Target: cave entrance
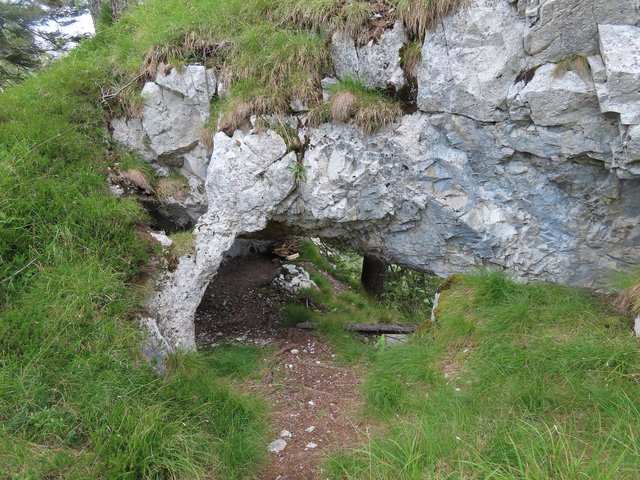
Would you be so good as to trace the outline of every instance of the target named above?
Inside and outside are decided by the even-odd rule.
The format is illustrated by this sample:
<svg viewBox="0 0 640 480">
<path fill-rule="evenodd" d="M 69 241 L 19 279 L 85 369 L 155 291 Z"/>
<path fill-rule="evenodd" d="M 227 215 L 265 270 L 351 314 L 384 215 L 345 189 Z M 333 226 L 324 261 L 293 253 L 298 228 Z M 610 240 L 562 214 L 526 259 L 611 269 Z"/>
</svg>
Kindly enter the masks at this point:
<svg viewBox="0 0 640 480">
<path fill-rule="evenodd" d="M 432 300 L 440 280 L 433 276 L 391 265 L 374 257 L 307 239 L 289 237 L 275 241 L 239 239 L 227 254 L 216 274 L 212 279 L 195 314 L 196 346 L 201 349 L 217 346 L 222 343 L 235 343 L 261 346 L 276 345 L 295 336 L 306 336 L 295 326 L 301 323 L 313 328 L 324 313 L 343 310 L 347 315 L 352 303 L 365 305 L 364 312 L 354 311 L 352 322 L 343 327 L 363 334 L 370 339 L 381 333 L 405 332 L 407 324 L 417 325 L 431 317 Z M 300 289 L 312 286 L 306 282 L 312 281 L 313 291 L 300 295 Z M 370 311 L 375 311 L 381 318 L 369 318 Z M 293 245 L 289 251 L 282 245 Z"/>
<path fill-rule="evenodd" d="M 282 260 L 274 254 L 263 249 L 256 249 L 243 255 L 227 256 L 210 283 L 196 312 L 195 321 L 196 344 L 198 348 L 208 348 L 226 341 L 253 344 L 263 346 L 271 344 L 278 335 L 284 318 L 283 309 L 288 299 L 270 286 L 282 268 Z"/>
</svg>

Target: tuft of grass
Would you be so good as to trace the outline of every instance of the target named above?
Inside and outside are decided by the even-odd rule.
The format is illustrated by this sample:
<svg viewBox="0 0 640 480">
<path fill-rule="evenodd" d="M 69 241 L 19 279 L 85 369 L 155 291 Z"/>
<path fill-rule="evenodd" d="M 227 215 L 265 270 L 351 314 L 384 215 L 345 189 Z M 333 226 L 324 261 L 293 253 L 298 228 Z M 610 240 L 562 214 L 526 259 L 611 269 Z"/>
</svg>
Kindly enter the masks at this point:
<svg viewBox="0 0 640 480">
<path fill-rule="evenodd" d="M 479 303 L 485 304 L 493 306 L 505 302 L 517 290 L 517 286 L 513 282 L 505 273 L 497 270 L 487 268 L 477 270 L 476 272 L 466 277 L 466 282 L 473 288 L 476 298 Z"/>
<path fill-rule="evenodd" d="M 351 79 L 344 79 L 333 88 L 333 95 L 329 104 L 329 111 L 324 107 L 318 107 L 310 115 L 310 122 L 314 125 L 323 120 L 330 114 L 331 121 L 339 122 L 347 122 L 351 120 L 364 134 L 370 134 L 398 120 L 402 115 L 402 109 L 399 103 L 388 97 L 383 93 L 365 88 L 360 81 Z"/>
<path fill-rule="evenodd" d="M 147 173 L 142 170 L 136 168 L 132 168 L 124 171 L 121 175 L 124 179 L 150 195 L 154 195 L 155 191 L 151 185 L 151 183 L 148 177 Z"/>
<path fill-rule="evenodd" d="M 171 252 L 178 257 L 186 255 L 194 255 L 196 250 L 196 241 L 195 234 L 189 230 L 184 232 L 176 232 L 171 234 L 170 238 L 173 242 L 171 246 Z"/>
<path fill-rule="evenodd" d="M 171 176 L 158 179 L 155 185 L 156 196 L 160 201 L 175 200 L 181 201 L 186 199 L 189 193 L 189 188 L 188 181 L 185 177 L 178 175 L 173 175 Z"/>
<path fill-rule="evenodd" d="M 207 367 L 211 369 L 216 376 L 231 378 L 237 380 L 252 377 L 259 378 L 261 368 L 264 367 L 263 361 L 269 352 L 263 348 L 249 345 L 240 345 L 224 344 L 209 349 L 206 353 L 205 360 Z"/>
<path fill-rule="evenodd" d="M 468 0 L 392 0 L 395 10 L 396 18 L 402 20 L 408 32 L 410 37 L 415 39 L 422 43 L 426 32 L 434 28 L 438 21 L 447 15 L 456 12 L 466 4 Z"/>
<path fill-rule="evenodd" d="M 282 137 L 287 147 L 287 152 L 301 152 L 303 149 L 303 145 L 299 135 L 298 130 L 288 123 L 279 118 L 276 121 L 272 122 L 271 127 L 276 133 Z"/>
<path fill-rule="evenodd" d="M 358 97 L 351 91 L 343 90 L 345 91 L 338 91 L 332 98 L 330 103 L 332 120 L 336 122 L 346 122 L 353 118 L 358 111 Z"/>
<path fill-rule="evenodd" d="M 561 77 L 570 71 L 574 72 L 579 76 L 586 81 L 590 79 L 591 75 L 591 69 L 587 57 L 580 55 L 570 55 L 557 62 L 553 73 L 555 77 Z"/>
<path fill-rule="evenodd" d="M 619 272 L 613 276 L 610 283 L 612 287 L 616 289 L 619 293 L 618 297 L 615 303 L 617 308 L 626 314 L 640 315 L 640 267 L 636 266 L 629 271 Z"/>
<path fill-rule="evenodd" d="M 302 323 L 314 321 L 316 317 L 310 309 L 303 305 L 294 303 L 295 304 L 289 304 L 284 307 L 284 312 L 286 317 L 286 321 L 284 322 L 284 326 L 291 327 L 295 327 L 297 324 Z"/>
<path fill-rule="evenodd" d="M 416 79 L 418 67 L 420 66 L 422 59 L 422 44 L 416 41 L 409 41 L 401 51 L 401 64 L 405 72 L 409 78 Z"/>
<path fill-rule="evenodd" d="M 355 40 L 360 44 L 364 44 L 369 38 L 369 22 L 372 18 L 374 13 L 372 3 L 364 0 L 353 0 L 343 4 L 341 11 L 342 15 L 342 21 L 338 28 L 344 33 Z"/>
</svg>

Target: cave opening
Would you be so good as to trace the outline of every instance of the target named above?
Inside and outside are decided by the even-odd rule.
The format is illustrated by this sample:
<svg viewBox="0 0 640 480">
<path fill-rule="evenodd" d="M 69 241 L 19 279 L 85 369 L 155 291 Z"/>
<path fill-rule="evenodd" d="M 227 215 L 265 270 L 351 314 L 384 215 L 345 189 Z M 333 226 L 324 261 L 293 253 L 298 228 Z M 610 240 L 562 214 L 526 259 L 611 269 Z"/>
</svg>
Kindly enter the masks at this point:
<svg viewBox="0 0 640 480">
<path fill-rule="evenodd" d="M 338 243 L 326 243 L 320 239 L 286 236 L 277 226 L 250 238 L 239 238 L 226 254 L 216 274 L 211 280 L 195 314 L 196 348 L 205 349 L 227 343 L 245 344 L 263 347 L 289 341 L 295 336 L 309 338 L 308 332 L 302 333 L 298 327 L 305 324 L 310 330 L 323 323 L 325 317 L 342 317 L 347 327 L 359 325 L 354 331 L 361 340 L 376 340 L 385 329 L 394 334 L 397 324 L 400 332 L 405 333 L 415 330 L 415 326 L 431 319 L 432 302 L 440 279 L 435 276 L 391 264 L 374 256 L 360 253 Z M 368 324 L 381 325 L 379 329 L 368 330 Z"/>
</svg>

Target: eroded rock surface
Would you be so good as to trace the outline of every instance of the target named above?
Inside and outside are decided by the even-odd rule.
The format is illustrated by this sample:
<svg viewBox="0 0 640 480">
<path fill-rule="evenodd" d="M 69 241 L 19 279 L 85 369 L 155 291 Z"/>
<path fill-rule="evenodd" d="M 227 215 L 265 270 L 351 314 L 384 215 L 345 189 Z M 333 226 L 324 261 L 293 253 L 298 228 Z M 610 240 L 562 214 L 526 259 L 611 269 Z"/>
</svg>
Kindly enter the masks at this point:
<svg viewBox="0 0 640 480">
<path fill-rule="evenodd" d="M 201 162 L 200 175 L 206 176 L 205 190 L 207 209 L 196 226 L 197 254 L 181 258 L 176 271 L 166 273 L 148 307 L 159 330 L 172 348 L 194 346 L 193 316 L 207 284 L 237 236 L 262 231 L 270 221 L 317 236 L 338 240 L 382 259 L 444 276 L 482 265 L 502 266 L 519 278 L 602 288 L 610 274 L 640 260 L 640 92 L 639 11 L 637 1 L 573 0 L 474 0 L 464 9 L 443 19 L 425 39 L 419 76 L 418 111 L 369 137 L 347 124 L 327 124 L 298 132 L 308 137 L 303 159 L 307 172 L 306 181 L 297 186 L 290 169 L 297 158 L 273 130 L 216 134 L 211 158 Z M 115 136 L 156 164 L 183 160 L 199 146 L 179 122 L 153 137 L 144 125 L 161 123 L 189 109 L 198 126 L 205 110 L 198 110 L 204 89 L 189 90 L 175 85 L 176 75 L 171 88 L 162 80 L 150 87 L 155 102 L 167 101 L 167 114 L 150 102 L 142 121 L 114 122 Z M 399 85 L 395 60 L 401 48 L 397 24 L 373 44 L 355 50 L 355 43 L 334 36 L 333 55 L 338 76 L 361 75 L 370 86 Z M 181 139 L 160 149 L 158 135 Z M 161 117 L 146 120 L 145 114 Z"/>
<path fill-rule="evenodd" d="M 342 79 L 346 78 L 359 79 L 369 88 L 385 88 L 390 87 L 398 89 L 404 86 L 406 82 L 405 74 L 401 66 L 401 51 L 407 40 L 403 26 L 401 22 L 396 22 L 392 28 L 385 31 L 378 40 L 370 40 L 365 46 L 357 46 L 355 40 L 341 33 L 334 34 L 332 41 L 332 56 L 335 70 L 338 78 Z"/>
</svg>

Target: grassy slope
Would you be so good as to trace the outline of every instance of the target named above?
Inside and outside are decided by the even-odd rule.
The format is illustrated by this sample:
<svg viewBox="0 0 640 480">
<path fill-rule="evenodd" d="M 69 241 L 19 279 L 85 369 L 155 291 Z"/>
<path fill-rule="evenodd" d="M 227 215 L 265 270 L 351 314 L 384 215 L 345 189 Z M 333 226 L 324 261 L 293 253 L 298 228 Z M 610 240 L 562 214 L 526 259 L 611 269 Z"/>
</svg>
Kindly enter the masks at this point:
<svg viewBox="0 0 640 480">
<path fill-rule="evenodd" d="M 134 227 L 145 219 L 138 205 L 110 197 L 104 179 L 104 169 L 111 161 L 104 114 L 99 104 L 100 87 L 118 83 L 108 60 L 114 52 L 140 66 L 145 46 L 188 26 L 192 18 L 182 18 L 176 10 L 176 23 L 155 32 L 155 38 L 135 41 L 126 24 L 107 31 L 40 75 L 0 96 L 0 378 L 0 471 L 12 478 L 42 478 L 48 475 L 69 478 L 150 478 L 195 477 L 216 471 L 228 478 L 242 477 L 254 469 L 263 455 L 264 407 L 231 392 L 210 368 L 184 368 L 185 362 L 176 362 L 166 382 L 156 377 L 140 357 L 138 329 L 127 319 L 139 300 L 129 284 L 148 255 L 147 246 L 136 237 Z"/>
<path fill-rule="evenodd" d="M 333 456 L 327 465 L 334 476 L 342 478 L 416 479 L 420 478 L 509 479 L 637 479 L 639 474 L 640 357 L 637 340 L 630 335 L 628 321 L 608 314 L 596 300 L 575 290 L 549 284 L 515 285 L 502 274 L 486 273 L 465 278 L 443 295 L 437 327 L 408 345 L 378 351 L 371 361 L 364 389 L 369 415 L 389 422 L 385 436 L 373 436 L 358 449 Z"/>
</svg>

